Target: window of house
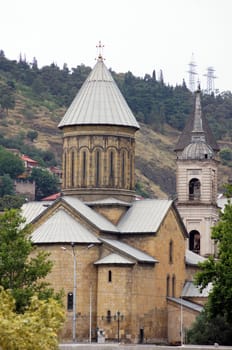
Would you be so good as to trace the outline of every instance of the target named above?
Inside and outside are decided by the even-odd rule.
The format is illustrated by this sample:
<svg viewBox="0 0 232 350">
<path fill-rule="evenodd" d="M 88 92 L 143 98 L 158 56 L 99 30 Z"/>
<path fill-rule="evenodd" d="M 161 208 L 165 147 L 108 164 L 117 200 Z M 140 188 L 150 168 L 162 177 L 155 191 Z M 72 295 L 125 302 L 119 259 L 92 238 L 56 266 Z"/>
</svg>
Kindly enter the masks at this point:
<svg viewBox="0 0 232 350">
<path fill-rule="evenodd" d="M 108 323 L 112 322 L 111 321 L 111 311 L 109 310 L 108 309 L 106 318 Z"/>
<path fill-rule="evenodd" d="M 175 293 L 176 283 L 176 279 L 175 275 L 173 275 L 172 280 L 172 297 L 175 297 Z"/>
<path fill-rule="evenodd" d="M 166 282 L 166 296 L 169 296 L 170 294 L 170 277 L 171 276 L 167 275 Z"/>
<path fill-rule="evenodd" d="M 172 239 L 169 243 L 169 263 L 172 264 L 173 262 L 173 243 Z"/>
<path fill-rule="evenodd" d="M 71 292 L 70 291 L 67 295 L 67 309 L 68 311 L 72 311 L 73 309 L 73 293 Z"/>
<path fill-rule="evenodd" d="M 110 269 L 108 272 L 108 282 L 112 282 L 112 272 Z"/>
</svg>

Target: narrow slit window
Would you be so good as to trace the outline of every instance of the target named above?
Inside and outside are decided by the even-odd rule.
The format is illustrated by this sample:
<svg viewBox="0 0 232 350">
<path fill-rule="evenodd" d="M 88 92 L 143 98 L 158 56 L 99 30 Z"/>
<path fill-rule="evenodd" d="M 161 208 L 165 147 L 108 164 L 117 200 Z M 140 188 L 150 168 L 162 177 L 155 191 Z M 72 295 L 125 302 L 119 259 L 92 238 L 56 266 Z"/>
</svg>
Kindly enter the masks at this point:
<svg viewBox="0 0 232 350">
<path fill-rule="evenodd" d="M 108 282 L 112 282 L 112 272 L 110 269 L 108 272 Z"/>
</svg>

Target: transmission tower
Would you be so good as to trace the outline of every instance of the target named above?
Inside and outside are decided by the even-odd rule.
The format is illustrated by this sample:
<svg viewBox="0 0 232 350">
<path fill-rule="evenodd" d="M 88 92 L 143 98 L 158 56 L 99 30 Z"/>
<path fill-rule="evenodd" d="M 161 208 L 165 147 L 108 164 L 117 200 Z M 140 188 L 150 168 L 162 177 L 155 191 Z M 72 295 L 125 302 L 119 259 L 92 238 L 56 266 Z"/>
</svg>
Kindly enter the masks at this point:
<svg viewBox="0 0 232 350">
<path fill-rule="evenodd" d="M 207 68 L 207 73 L 203 75 L 207 77 L 207 86 L 206 90 L 208 94 L 212 94 L 210 93 L 215 92 L 214 81 L 214 79 L 218 78 L 214 75 L 215 70 L 212 66 Z"/>
<path fill-rule="evenodd" d="M 189 70 L 187 71 L 189 74 L 189 88 L 191 92 L 194 92 L 195 90 L 195 75 L 197 75 L 196 70 L 197 65 L 196 64 L 194 61 L 194 57 L 192 53 L 192 57 L 191 61 L 188 66 L 189 66 Z"/>
</svg>

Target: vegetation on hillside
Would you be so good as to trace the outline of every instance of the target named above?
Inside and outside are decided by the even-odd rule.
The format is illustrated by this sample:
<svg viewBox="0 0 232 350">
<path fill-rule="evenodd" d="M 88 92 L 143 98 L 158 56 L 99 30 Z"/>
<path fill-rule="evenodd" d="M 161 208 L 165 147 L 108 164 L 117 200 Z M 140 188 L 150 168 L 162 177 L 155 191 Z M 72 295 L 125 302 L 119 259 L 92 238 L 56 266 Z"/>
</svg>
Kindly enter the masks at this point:
<svg viewBox="0 0 232 350">
<path fill-rule="evenodd" d="M 65 64 L 61 69 L 55 63 L 39 68 L 36 58 L 30 63 L 20 56 L 19 60 L 10 60 L 5 57 L 4 51 L 0 50 L 0 145 L 9 148 L 16 148 L 39 162 L 43 166 L 54 165 L 61 162 L 61 133 L 57 128 L 57 124 L 88 75 L 91 69 L 83 64 L 70 68 Z M 167 136 L 167 128 L 176 130 L 176 135 L 182 130 L 189 116 L 193 110 L 194 96 L 188 89 L 184 81 L 181 85 L 173 86 L 165 84 L 165 71 L 158 79 L 155 69 L 151 74 L 147 74 L 143 77 L 135 77 L 132 72 L 118 73 L 111 70 L 113 76 L 137 119 L 141 124 L 157 133 Z M 232 96 L 231 92 L 227 91 L 216 95 L 202 92 L 202 106 L 216 139 L 221 142 L 221 149 L 220 156 L 225 169 L 232 166 Z M 155 161 L 144 167 L 144 157 L 137 157 L 137 162 L 141 175 L 153 182 L 157 182 L 163 192 L 172 195 L 175 184 L 175 173 L 171 163 L 165 167 L 170 181 L 162 181 L 163 177 L 159 175 L 163 170 L 163 164 Z M 174 146 L 167 145 L 166 153 L 173 151 Z M 17 113 L 10 113 L 10 119 L 7 115 L 12 108 L 16 108 Z M 143 191 L 150 195 L 149 184 Z M 14 134 L 8 137 L 8 130 L 14 129 Z M 7 95 L 10 99 L 6 99 Z M 142 186 L 138 185 L 138 189 Z"/>
</svg>

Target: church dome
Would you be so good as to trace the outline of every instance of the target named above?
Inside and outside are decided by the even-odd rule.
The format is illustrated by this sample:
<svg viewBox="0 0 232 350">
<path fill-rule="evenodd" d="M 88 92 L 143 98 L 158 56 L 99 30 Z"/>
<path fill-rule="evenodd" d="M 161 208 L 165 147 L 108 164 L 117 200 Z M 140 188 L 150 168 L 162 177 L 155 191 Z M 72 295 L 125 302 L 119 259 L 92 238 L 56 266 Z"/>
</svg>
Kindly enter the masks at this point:
<svg viewBox="0 0 232 350">
<path fill-rule="evenodd" d="M 214 152 L 212 148 L 204 142 L 202 141 L 198 142 L 192 142 L 187 146 L 184 149 L 180 157 L 180 159 L 185 160 L 199 160 L 212 159 L 214 156 Z"/>
</svg>

